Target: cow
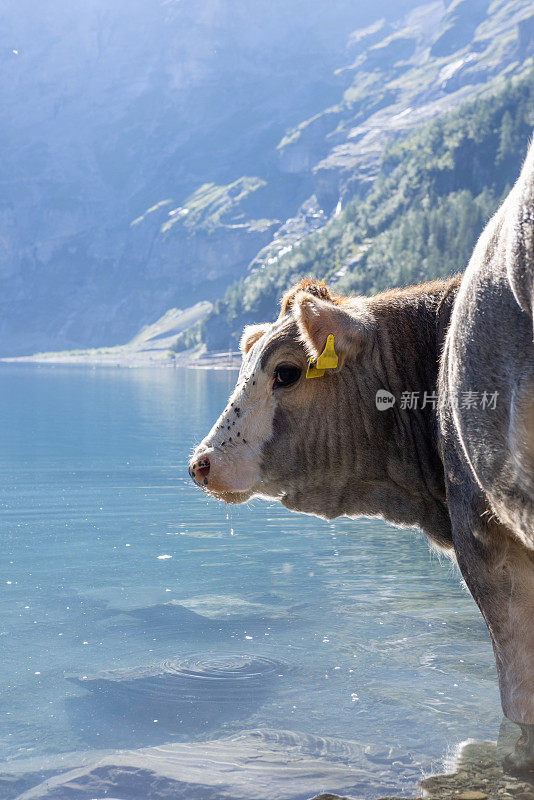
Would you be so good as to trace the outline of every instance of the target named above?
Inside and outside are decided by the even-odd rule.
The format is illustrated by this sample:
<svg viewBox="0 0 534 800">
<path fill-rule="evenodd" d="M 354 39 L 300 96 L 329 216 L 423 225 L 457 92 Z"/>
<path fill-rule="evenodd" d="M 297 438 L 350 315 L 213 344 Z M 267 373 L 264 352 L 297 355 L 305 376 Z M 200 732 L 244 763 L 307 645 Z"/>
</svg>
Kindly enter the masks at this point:
<svg viewBox="0 0 534 800">
<path fill-rule="evenodd" d="M 222 414 L 196 449 L 189 465 L 190 476 L 205 492 L 228 503 L 242 503 L 254 495 L 278 499 L 289 509 L 331 519 L 342 515 L 380 517 L 398 526 L 416 526 L 426 533 L 431 543 L 456 560 L 464 579 L 487 624 L 494 650 L 504 714 L 523 731 L 507 766 L 518 770 L 534 766 L 534 357 L 533 330 L 534 254 L 534 150 L 531 146 L 517 183 L 482 233 L 464 274 L 369 296 L 341 297 L 316 280 L 302 280 L 284 294 L 277 321 L 245 327 L 241 340 L 242 362 L 237 383 Z"/>
</svg>

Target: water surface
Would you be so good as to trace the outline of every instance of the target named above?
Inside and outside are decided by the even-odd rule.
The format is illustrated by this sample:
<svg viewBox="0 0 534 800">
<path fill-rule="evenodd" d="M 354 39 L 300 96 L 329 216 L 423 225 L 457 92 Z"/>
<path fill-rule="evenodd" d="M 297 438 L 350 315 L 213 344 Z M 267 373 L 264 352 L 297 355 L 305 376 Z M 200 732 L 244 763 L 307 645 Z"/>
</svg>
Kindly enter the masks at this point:
<svg viewBox="0 0 534 800">
<path fill-rule="evenodd" d="M 0 754 L 4 773 L 31 756 L 51 761 L 64 752 L 142 747 L 172 742 L 213 742 L 238 732 L 257 730 L 295 742 L 322 742 L 334 760 L 355 763 L 365 777 L 358 784 L 359 796 L 375 796 L 377 790 L 409 794 L 422 774 L 437 768 L 447 751 L 466 738 L 496 738 L 501 717 L 492 652 L 486 630 L 475 606 L 449 562 L 431 554 L 423 535 L 370 520 L 327 522 L 288 512 L 279 504 L 256 500 L 230 511 L 192 487 L 186 472 L 187 457 L 224 405 L 236 373 L 165 369 L 57 368 L 22 365 L 0 367 L 0 455 L 2 548 L 0 606 L 1 683 Z M 310 775 L 310 794 L 325 788 L 319 775 Z"/>
</svg>

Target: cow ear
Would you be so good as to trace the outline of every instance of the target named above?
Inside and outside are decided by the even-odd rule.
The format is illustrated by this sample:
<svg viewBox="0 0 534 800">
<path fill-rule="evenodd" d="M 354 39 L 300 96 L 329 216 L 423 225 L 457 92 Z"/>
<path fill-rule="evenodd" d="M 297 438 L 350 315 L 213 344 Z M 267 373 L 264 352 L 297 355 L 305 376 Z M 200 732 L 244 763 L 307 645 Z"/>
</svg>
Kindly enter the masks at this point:
<svg viewBox="0 0 534 800">
<path fill-rule="evenodd" d="M 313 296 L 306 292 L 300 292 L 295 297 L 293 304 L 293 310 L 299 329 L 300 335 L 310 357 L 317 358 L 324 350 L 328 336 L 332 334 L 334 338 L 334 348 L 340 359 L 340 365 L 347 356 L 357 354 L 363 345 L 366 335 L 366 327 L 365 322 L 359 314 L 340 305 Z"/>
<path fill-rule="evenodd" d="M 249 325 L 244 328 L 243 333 L 241 337 L 239 346 L 241 351 L 244 355 L 247 354 L 252 347 L 268 330 L 268 324 L 260 324 L 256 325 Z"/>
</svg>

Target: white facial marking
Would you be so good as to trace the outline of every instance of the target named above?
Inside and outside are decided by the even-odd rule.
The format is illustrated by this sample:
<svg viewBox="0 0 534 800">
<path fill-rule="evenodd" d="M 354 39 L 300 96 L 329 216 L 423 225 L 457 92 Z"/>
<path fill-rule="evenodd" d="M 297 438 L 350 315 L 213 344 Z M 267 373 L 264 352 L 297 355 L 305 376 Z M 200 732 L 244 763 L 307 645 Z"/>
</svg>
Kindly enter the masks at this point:
<svg viewBox="0 0 534 800">
<path fill-rule="evenodd" d="M 261 368 L 261 355 L 269 337 L 268 333 L 257 341 L 243 359 L 237 383 L 225 409 L 197 449 L 196 453 L 209 456 L 211 467 L 207 488 L 217 494 L 232 493 L 252 493 L 259 489 L 262 446 L 272 437 L 274 415 L 276 406 L 272 391 L 272 376 L 267 375 Z"/>
</svg>

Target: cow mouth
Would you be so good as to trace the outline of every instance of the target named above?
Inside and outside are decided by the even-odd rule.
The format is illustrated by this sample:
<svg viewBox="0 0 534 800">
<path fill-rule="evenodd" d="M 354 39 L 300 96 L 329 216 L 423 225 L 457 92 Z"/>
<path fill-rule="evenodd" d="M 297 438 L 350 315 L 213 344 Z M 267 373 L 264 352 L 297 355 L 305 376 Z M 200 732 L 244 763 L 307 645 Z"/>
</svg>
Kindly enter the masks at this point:
<svg viewBox="0 0 534 800">
<path fill-rule="evenodd" d="M 219 491 L 211 490 L 206 487 L 205 492 L 214 498 L 227 504 L 240 504 L 246 502 L 252 496 L 253 492 L 251 491 L 241 492 Z"/>
</svg>

